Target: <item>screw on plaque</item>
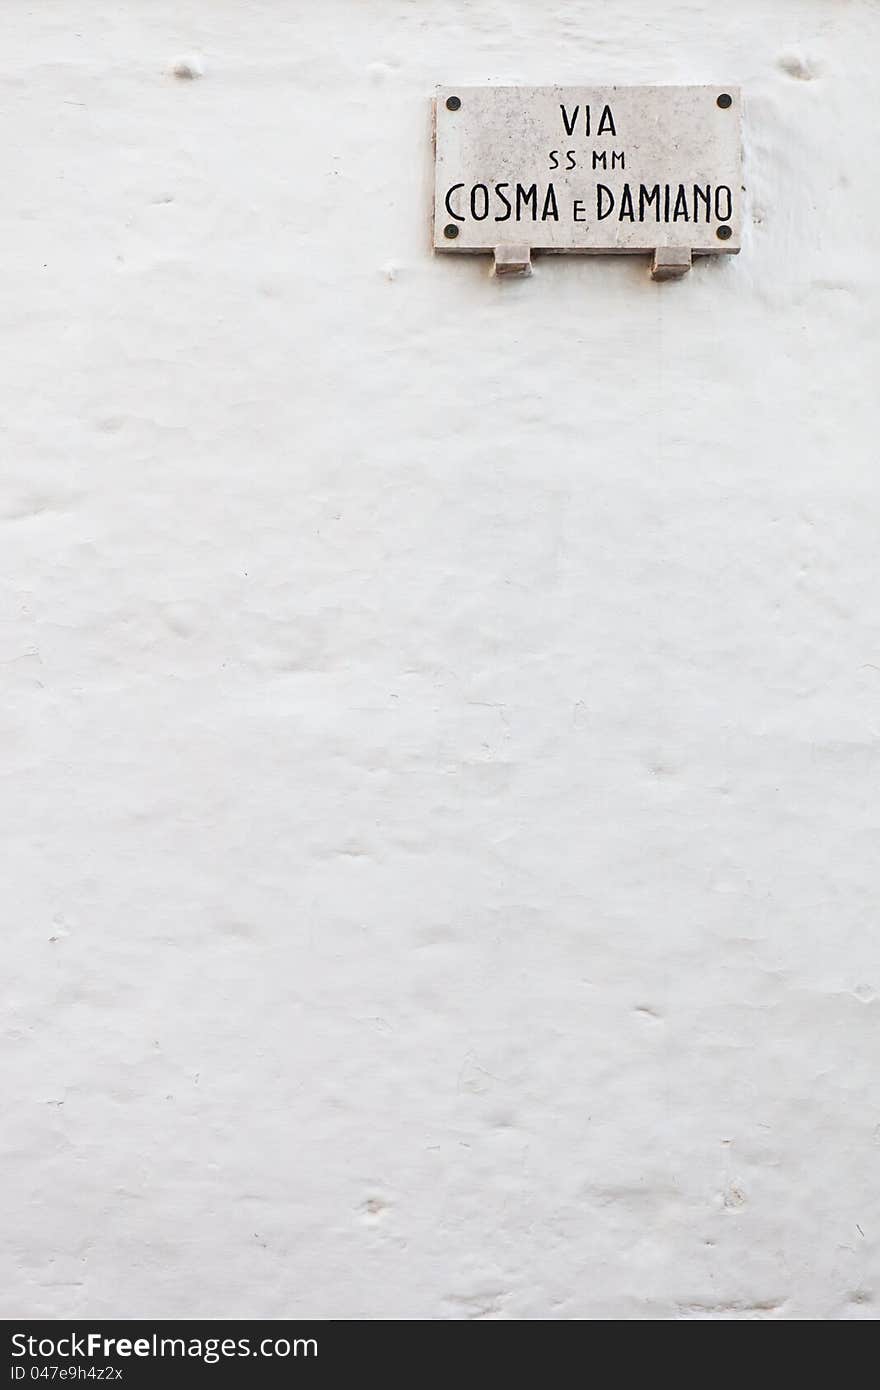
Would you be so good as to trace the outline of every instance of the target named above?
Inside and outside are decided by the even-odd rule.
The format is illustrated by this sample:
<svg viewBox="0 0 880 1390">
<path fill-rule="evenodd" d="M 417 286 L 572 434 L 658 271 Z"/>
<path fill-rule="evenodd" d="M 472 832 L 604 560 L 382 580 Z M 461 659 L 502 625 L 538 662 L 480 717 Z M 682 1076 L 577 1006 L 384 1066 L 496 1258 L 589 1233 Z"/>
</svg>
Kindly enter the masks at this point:
<svg viewBox="0 0 880 1390">
<path fill-rule="evenodd" d="M 460 109 L 461 105 L 461 101 L 459 97 L 454 95 L 447 98 L 446 103 L 447 110 L 456 111 Z"/>
<path fill-rule="evenodd" d="M 731 95 L 727 93 L 723 93 L 718 96 L 716 103 L 719 108 L 726 109 L 732 107 L 733 99 Z"/>
<path fill-rule="evenodd" d="M 458 237 L 459 233 L 459 228 L 454 224 L 447 224 L 444 228 L 444 236 L 448 239 L 454 239 Z"/>
<path fill-rule="evenodd" d="M 720 225 L 717 229 L 716 234 L 717 238 L 723 240 L 727 240 L 731 238 L 732 234 L 732 228 L 728 225 Z"/>
</svg>

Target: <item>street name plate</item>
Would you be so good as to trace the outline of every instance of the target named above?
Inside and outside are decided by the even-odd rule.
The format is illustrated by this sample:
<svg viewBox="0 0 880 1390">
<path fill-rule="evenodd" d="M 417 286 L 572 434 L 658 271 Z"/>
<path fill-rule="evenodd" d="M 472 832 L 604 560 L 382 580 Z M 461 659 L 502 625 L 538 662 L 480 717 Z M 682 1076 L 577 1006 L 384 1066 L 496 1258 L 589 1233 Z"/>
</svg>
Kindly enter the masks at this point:
<svg viewBox="0 0 880 1390">
<path fill-rule="evenodd" d="M 434 245 L 437 250 L 475 252 L 517 247 L 558 252 L 628 253 L 670 248 L 673 255 L 739 252 L 742 241 L 741 96 L 735 87 L 440 87 L 435 101 L 435 182 Z"/>
</svg>

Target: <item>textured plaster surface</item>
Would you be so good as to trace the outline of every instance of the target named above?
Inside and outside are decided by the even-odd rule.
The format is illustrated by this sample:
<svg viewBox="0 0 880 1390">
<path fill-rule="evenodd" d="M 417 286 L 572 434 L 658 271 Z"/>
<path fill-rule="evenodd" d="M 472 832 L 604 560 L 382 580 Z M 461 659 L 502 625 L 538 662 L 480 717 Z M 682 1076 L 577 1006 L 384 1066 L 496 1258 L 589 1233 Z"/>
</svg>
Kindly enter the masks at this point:
<svg viewBox="0 0 880 1390">
<path fill-rule="evenodd" d="M 3 902 L 0 1310 L 4 1315 L 560 1319 L 874 1319 L 880 1297 L 880 943 L 877 928 L 880 731 L 876 126 L 880 6 L 863 0 L 590 3 L 192 0 L 17 4 L 1 7 L 3 442 L 0 460 Z M 733 82 L 744 88 L 747 202 L 743 254 L 700 264 L 681 283 L 653 285 L 641 258 L 537 260 L 530 281 L 499 284 L 485 259 L 431 254 L 430 95 L 436 82 Z"/>
</svg>

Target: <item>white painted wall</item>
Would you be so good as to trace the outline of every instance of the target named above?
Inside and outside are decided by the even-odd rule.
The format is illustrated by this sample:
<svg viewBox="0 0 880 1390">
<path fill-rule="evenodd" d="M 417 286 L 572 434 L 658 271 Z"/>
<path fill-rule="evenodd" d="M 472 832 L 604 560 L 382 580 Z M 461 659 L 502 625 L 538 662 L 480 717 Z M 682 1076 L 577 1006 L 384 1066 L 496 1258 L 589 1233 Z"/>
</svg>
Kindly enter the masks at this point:
<svg viewBox="0 0 880 1390">
<path fill-rule="evenodd" d="M 4 914 L 1 1312 L 7 1316 L 306 1316 L 356 1318 L 874 1318 L 880 1289 L 880 946 L 876 926 L 880 688 L 876 434 L 878 5 L 871 0 L 569 2 L 153 0 L 10 3 L 0 9 L 4 377 L 2 670 Z M 430 92 L 437 81 L 730 83 L 745 88 L 749 219 L 742 256 L 699 265 L 682 284 L 654 285 L 641 259 L 543 261 L 529 283 L 494 283 L 483 260 L 430 254 Z M 169 65 L 190 52 L 204 58 L 201 80 L 175 80 Z"/>
</svg>

